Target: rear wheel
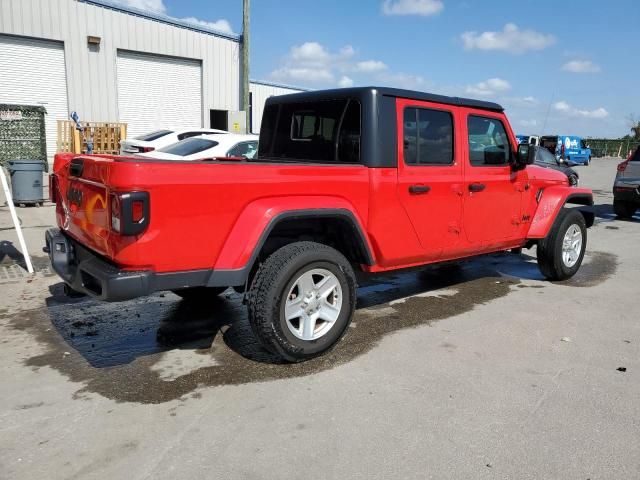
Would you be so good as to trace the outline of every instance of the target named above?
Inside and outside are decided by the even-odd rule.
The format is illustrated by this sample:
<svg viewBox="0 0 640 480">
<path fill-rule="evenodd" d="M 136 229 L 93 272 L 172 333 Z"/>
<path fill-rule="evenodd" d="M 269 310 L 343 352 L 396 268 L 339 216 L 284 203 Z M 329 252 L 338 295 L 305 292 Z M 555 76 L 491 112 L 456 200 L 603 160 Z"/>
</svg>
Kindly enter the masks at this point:
<svg viewBox="0 0 640 480">
<path fill-rule="evenodd" d="M 586 224 L 583 216 L 579 211 L 572 209 L 562 209 L 559 213 L 549 234 L 538 243 L 537 252 L 538 265 L 543 275 L 550 280 L 564 280 L 573 276 L 578 270 L 583 260 L 587 238 Z"/>
<path fill-rule="evenodd" d="M 618 218 L 624 219 L 628 219 L 632 217 L 635 213 L 637 209 L 637 205 L 631 202 L 619 200 L 614 199 L 614 205 L 613 203 L 614 212 Z"/>
<path fill-rule="evenodd" d="M 206 300 L 214 297 L 224 292 L 229 287 L 195 287 L 193 288 L 189 288 L 174 290 L 172 292 L 186 300 Z"/>
<path fill-rule="evenodd" d="M 354 311 L 356 299 L 356 286 L 355 275 L 349 262 L 340 252 L 328 246 L 313 242 L 297 242 L 282 247 L 266 259 L 255 275 L 248 296 L 249 321 L 256 337 L 266 349 L 292 362 L 304 361 L 324 353 L 337 343 L 347 329 Z"/>
</svg>

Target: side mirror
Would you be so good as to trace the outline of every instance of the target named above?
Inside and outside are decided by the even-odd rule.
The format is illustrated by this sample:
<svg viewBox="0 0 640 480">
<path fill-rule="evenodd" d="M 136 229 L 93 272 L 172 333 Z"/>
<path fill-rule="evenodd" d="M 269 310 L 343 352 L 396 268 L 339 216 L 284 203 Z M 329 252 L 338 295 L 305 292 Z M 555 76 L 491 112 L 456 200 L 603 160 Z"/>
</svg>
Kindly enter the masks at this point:
<svg viewBox="0 0 640 480">
<path fill-rule="evenodd" d="M 524 169 L 528 165 L 533 164 L 535 160 L 535 149 L 533 145 L 527 144 L 518 144 L 517 158 L 516 156 L 515 166 L 517 170 Z"/>
</svg>

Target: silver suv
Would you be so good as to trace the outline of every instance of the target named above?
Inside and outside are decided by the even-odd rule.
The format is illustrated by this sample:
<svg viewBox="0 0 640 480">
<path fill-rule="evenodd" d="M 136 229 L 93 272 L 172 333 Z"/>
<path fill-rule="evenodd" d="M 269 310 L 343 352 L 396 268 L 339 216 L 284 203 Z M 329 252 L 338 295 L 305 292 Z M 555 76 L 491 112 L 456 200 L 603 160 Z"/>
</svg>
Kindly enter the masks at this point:
<svg viewBox="0 0 640 480">
<path fill-rule="evenodd" d="M 627 160 L 619 164 L 618 167 L 613 189 L 614 199 L 614 211 L 617 216 L 621 218 L 631 218 L 640 206 L 640 146 Z"/>
</svg>

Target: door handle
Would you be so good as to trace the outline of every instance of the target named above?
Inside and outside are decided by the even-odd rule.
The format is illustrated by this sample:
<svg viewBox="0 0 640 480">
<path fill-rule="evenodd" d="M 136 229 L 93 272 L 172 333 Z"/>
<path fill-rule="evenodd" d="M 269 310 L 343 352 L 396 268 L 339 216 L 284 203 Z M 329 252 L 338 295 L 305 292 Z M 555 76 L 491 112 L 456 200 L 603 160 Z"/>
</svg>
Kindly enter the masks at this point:
<svg viewBox="0 0 640 480">
<path fill-rule="evenodd" d="M 484 184 L 480 183 L 472 183 L 468 185 L 468 188 L 470 192 L 480 192 L 484 190 L 486 186 Z"/>
<path fill-rule="evenodd" d="M 431 188 L 429 186 L 425 185 L 410 185 L 408 191 L 409 189 L 409 193 L 415 195 L 428 193 L 429 192 Z"/>
</svg>

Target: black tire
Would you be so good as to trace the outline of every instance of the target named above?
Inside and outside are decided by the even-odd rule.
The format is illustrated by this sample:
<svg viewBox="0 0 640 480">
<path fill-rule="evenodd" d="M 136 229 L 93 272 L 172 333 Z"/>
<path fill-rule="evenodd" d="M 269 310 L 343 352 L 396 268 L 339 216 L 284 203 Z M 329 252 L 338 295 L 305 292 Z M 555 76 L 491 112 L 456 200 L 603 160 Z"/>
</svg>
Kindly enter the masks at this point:
<svg viewBox="0 0 640 480">
<path fill-rule="evenodd" d="M 614 212 L 618 218 L 625 219 L 630 219 L 635 213 L 637 209 L 637 205 L 631 202 L 619 200 L 614 199 L 613 208 L 614 208 Z"/>
<path fill-rule="evenodd" d="M 577 176 L 575 175 L 571 175 L 568 177 L 569 185 L 573 187 L 578 186 L 579 180 Z"/>
<path fill-rule="evenodd" d="M 248 293 L 248 318 L 255 336 L 266 349 L 291 362 L 298 362 L 310 359 L 327 351 L 335 345 L 345 333 L 351 321 L 356 303 L 356 281 L 354 272 L 348 260 L 338 251 L 328 246 L 313 242 L 304 241 L 286 245 L 271 255 L 261 264 L 254 277 Z M 338 280 L 342 293 L 342 305 L 337 319 L 325 334 L 314 340 L 304 340 L 295 336 L 287 324 L 284 313 L 284 305 L 291 289 L 299 277 L 312 269 L 326 269 Z"/>
<path fill-rule="evenodd" d="M 549 280 L 556 281 L 568 279 L 574 275 L 578 270 L 583 260 L 586 247 L 587 235 L 586 223 L 583 215 L 576 209 L 563 209 L 559 213 L 548 235 L 538 243 L 537 250 L 537 257 L 538 265 L 542 274 Z M 575 225 L 580 229 L 582 236 L 582 242 L 580 251 L 576 263 L 570 266 L 566 265 L 563 259 L 563 240 L 568 229 Z"/>
<path fill-rule="evenodd" d="M 172 290 L 173 293 L 181 297 L 186 300 L 195 301 L 203 301 L 217 296 L 226 291 L 228 287 L 195 287 L 191 288 L 188 288 L 176 290 Z"/>
</svg>

